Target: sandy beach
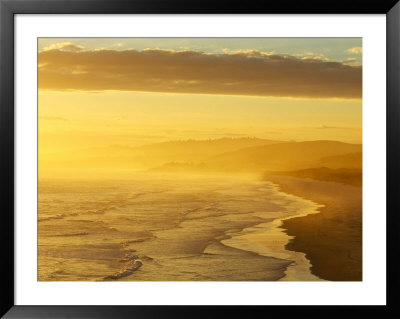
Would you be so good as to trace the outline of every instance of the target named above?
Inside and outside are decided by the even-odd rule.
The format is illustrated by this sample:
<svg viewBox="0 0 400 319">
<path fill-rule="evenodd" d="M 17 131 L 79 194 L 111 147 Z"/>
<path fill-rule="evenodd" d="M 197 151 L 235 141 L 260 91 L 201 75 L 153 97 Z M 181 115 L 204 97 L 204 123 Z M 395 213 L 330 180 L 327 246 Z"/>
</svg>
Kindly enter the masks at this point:
<svg viewBox="0 0 400 319">
<path fill-rule="evenodd" d="M 320 213 L 284 220 L 282 226 L 286 231 L 288 235 L 295 237 L 285 246 L 289 250 L 304 252 L 311 263 L 311 272 L 322 279 L 336 281 L 362 281 L 362 188 L 333 182 L 318 181 L 285 176 L 268 175 L 264 178 L 277 184 L 281 191 L 308 199 L 325 206 L 319 208 Z"/>
</svg>

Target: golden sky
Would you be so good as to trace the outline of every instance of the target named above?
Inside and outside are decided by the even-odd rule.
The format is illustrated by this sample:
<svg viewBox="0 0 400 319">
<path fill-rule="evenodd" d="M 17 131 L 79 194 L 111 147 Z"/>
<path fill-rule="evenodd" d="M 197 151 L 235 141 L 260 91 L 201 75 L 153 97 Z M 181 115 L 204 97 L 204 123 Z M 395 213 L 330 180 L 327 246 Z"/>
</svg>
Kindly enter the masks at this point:
<svg viewBox="0 0 400 319">
<path fill-rule="evenodd" d="M 232 39 L 232 46 L 227 39 L 199 39 L 185 39 L 183 48 L 176 39 L 160 39 L 158 47 L 156 38 L 147 43 L 144 39 L 99 39 L 39 39 L 38 67 L 39 105 L 39 142 L 40 152 L 53 152 L 119 144 L 132 146 L 179 139 L 203 139 L 227 137 L 254 137 L 278 140 L 336 140 L 354 143 L 362 143 L 362 93 L 361 38 L 305 39 L 243 39 L 241 48 L 239 39 Z"/>
</svg>

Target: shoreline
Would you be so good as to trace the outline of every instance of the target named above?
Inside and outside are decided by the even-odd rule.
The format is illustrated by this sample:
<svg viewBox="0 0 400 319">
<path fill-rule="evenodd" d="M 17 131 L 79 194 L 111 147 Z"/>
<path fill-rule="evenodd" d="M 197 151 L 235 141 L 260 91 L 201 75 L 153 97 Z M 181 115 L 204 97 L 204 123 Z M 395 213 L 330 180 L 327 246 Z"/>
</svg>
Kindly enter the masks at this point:
<svg viewBox="0 0 400 319">
<path fill-rule="evenodd" d="M 293 197 L 298 206 L 295 208 L 296 214 L 280 217 L 273 217 L 271 221 L 267 221 L 251 226 L 245 228 L 238 233 L 230 234 L 230 238 L 224 240 L 222 243 L 231 247 L 252 252 L 262 256 L 291 261 L 283 271 L 283 275 L 276 281 L 323 281 L 323 279 L 310 272 L 311 263 L 303 252 L 286 249 L 287 244 L 294 238 L 288 234 L 282 226 L 284 221 L 289 219 L 307 216 L 311 214 L 318 214 L 320 205 L 310 200 L 292 194 L 286 193 L 281 191 L 278 185 L 272 182 L 268 182 L 276 191 L 276 192 L 287 198 Z"/>
<path fill-rule="evenodd" d="M 285 248 L 290 251 L 303 252 L 311 264 L 310 270 L 312 274 L 324 280 L 337 281 L 362 281 L 362 188 L 333 182 L 328 182 L 287 176 L 267 175 L 264 180 L 269 181 L 277 185 L 279 191 L 298 196 L 312 201 L 321 205 L 316 214 L 309 214 L 305 216 L 296 216 L 283 220 L 281 227 L 292 239 L 286 244 Z"/>
</svg>

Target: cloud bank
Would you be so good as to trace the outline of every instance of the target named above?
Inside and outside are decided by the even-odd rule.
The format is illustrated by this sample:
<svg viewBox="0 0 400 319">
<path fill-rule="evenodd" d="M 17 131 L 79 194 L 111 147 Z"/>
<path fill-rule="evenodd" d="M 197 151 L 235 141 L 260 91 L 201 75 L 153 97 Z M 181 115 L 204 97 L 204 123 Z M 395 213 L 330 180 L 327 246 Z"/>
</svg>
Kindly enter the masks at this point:
<svg viewBox="0 0 400 319">
<path fill-rule="evenodd" d="M 39 89 L 54 90 L 75 90 L 96 91 L 111 90 L 180 93 L 217 94 L 309 98 L 331 98 L 360 99 L 362 95 L 362 66 L 352 66 L 339 62 L 331 62 L 312 58 L 306 59 L 253 50 L 221 54 L 214 54 L 192 51 L 181 51 L 154 49 L 141 51 L 131 50 L 118 51 L 106 49 L 89 51 L 78 48 L 54 48 L 39 52 L 38 62 L 39 66 L 38 71 Z"/>
<path fill-rule="evenodd" d="M 362 47 L 353 47 L 347 50 L 346 51 L 346 52 L 356 54 L 362 54 Z"/>
</svg>

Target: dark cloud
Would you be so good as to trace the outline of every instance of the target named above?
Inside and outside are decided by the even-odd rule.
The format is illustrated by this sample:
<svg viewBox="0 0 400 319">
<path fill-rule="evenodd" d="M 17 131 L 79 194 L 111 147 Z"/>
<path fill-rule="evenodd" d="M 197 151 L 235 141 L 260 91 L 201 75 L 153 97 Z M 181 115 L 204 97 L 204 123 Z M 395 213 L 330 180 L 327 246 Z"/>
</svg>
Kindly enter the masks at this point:
<svg viewBox="0 0 400 319">
<path fill-rule="evenodd" d="M 91 91 L 114 90 L 159 92 L 270 96 L 281 96 L 311 98 L 361 98 L 362 80 L 362 67 L 352 66 L 337 62 L 329 62 L 316 59 L 301 59 L 291 56 L 284 56 L 256 51 L 247 51 L 223 54 L 211 54 L 193 51 L 149 50 L 139 51 L 133 50 L 117 51 L 113 50 L 73 51 L 56 49 L 39 52 L 39 88 L 53 90 L 86 90 Z"/>
</svg>

